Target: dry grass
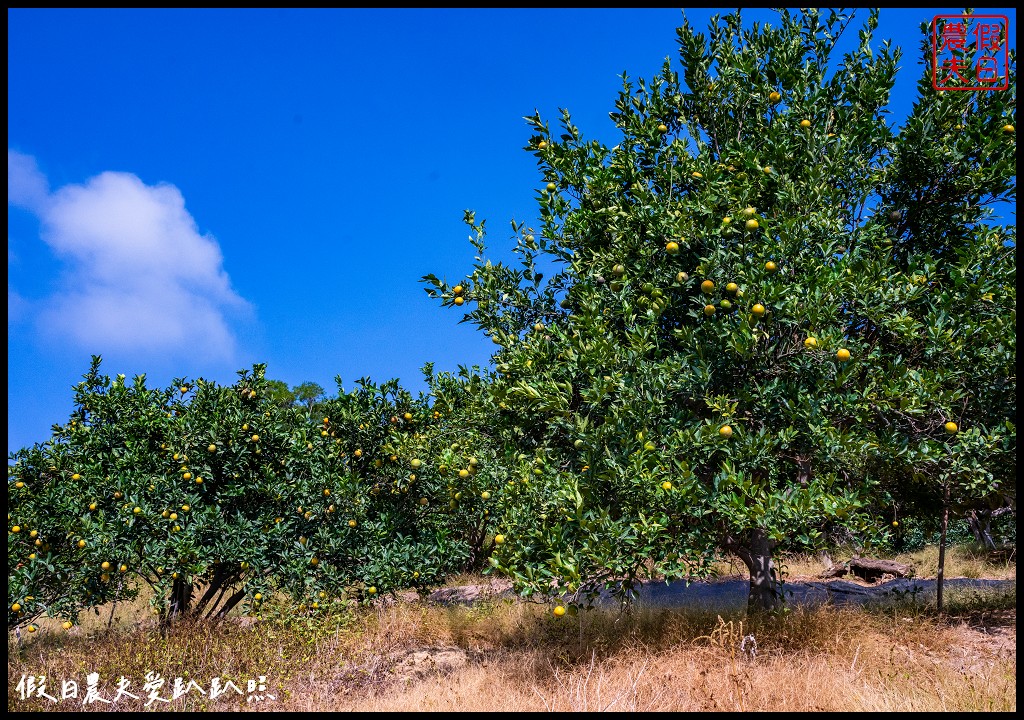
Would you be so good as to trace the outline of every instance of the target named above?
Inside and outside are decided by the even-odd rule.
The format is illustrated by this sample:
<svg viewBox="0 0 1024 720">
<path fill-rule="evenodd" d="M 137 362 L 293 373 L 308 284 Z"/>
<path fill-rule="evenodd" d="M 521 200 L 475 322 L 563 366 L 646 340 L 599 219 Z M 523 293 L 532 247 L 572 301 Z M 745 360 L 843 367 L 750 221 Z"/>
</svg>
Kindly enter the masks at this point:
<svg viewBox="0 0 1024 720">
<path fill-rule="evenodd" d="M 213 676 L 234 680 L 244 692 L 211 699 L 192 692 L 167 704 L 154 704 L 148 709 L 197 710 L 259 709 L 264 710 L 488 711 L 701 710 L 719 711 L 1016 710 L 1015 596 L 998 601 L 949 603 L 953 612 L 942 617 L 911 607 L 876 611 L 842 607 L 797 609 L 778 619 L 660 610 L 639 611 L 628 615 L 602 609 L 554 619 L 548 606 L 508 601 L 486 601 L 467 608 L 408 602 L 307 619 L 286 609 L 277 617 L 212 625 L 181 623 L 162 636 L 146 614 L 145 601 L 118 607 L 114 626 L 108 633 L 106 612 L 67 632 L 49 621 L 33 636 L 9 637 L 8 710 L 81 710 L 81 698 L 56 704 L 44 699 L 21 700 L 15 686 L 24 673 L 49 677 L 48 692 L 59 694 L 61 680 L 74 679 L 84 687 L 86 673 L 99 672 L 102 695 L 112 698 L 120 675 L 128 678 L 141 700 L 119 702 L 116 709 L 145 709 L 146 695 L 140 692 L 147 672 L 159 672 L 169 685 L 172 678 L 196 679 L 208 692 Z M 246 680 L 262 675 L 276 699 L 246 705 Z M 109 710 L 109 705 L 91 704 L 84 709 Z"/>
<path fill-rule="evenodd" d="M 947 547 L 945 562 L 945 578 L 968 578 L 1015 579 L 1015 557 L 998 557 L 994 554 L 964 546 Z M 787 557 L 780 565 L 788 579 L 817 577 L 827 568 L 821 554 L 800 554 Z M 895 561 L 914 566 L 917 577 L 932 578 L 937 577 L 938 565 L 938 547 L 929 546 L 921 550 L 892 557 Z M 728 558 L 717 566 L 720 575 L 746 574 L 746 567 L 737 558 Z M 835 551 L 830 558 L 836 564 L 851 559 L 853 551 Z"/>
</svg>

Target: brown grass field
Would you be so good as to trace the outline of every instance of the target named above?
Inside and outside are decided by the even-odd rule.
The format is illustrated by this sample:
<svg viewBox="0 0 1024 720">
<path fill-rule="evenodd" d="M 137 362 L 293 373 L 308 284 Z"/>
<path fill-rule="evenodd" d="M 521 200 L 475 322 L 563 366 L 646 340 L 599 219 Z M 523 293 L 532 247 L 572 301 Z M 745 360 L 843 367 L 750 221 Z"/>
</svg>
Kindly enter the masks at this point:
<svg viewBox="0 0 1024 720">
<path fill-rule="evenodd" d="M 550 605 L 491 598 L 465 607 L 403 601 L 345 610 L 338 604 L 316 616 L 303 615 L 280 601 L 258 618 L 233 618 L 217 625 L 179 623 L 163 636 L 150 618 L 145 598 L 82 617 L 82 624 L 66 631 L 54 620 L 43 620 L 37 633 L 8 633 L 8 711 L 153 710 L 200 711 L 260 710 L 283 711 L 373 710 L 378 711 L 1014 711 L 1016 707 L 1015 590 L 989 597 L 948 597 L 947 613 L 908 603 L 870 609 L 833 606 L 793 609 L 778 619 L 677 610 L 595 610 L 553 618 Z M 947 557 L 947 577 L 1015 578 L 1015 562 L 994 563 L 955 547 Z M 88 673 L 99 673 L 99 696 L 112 700 L 123 675 L 136 699 L 84 703 Z M 815 558 L 789 558 L 786 562 L 791 578 L 816 575 L 822 568 Z M 23 677 L 43 675 L 52 700 L 36 696 L 22 699 Z M 935 550 L 929 549 L 901 559 L 914 562 L 921 576 L 934 575 Z M 148 673 L 157 673 L 166 681 L 152 702 L 143 687 Z M 239 689 L 210 698 L 212 678 L 233 681 Z M 172 699 L 173 678 L 196 682 L 187 693 Z M 61 699 L 62 683 L 73 680 L 79 684 L 78 698 Z M 247 681 L 266 678 L 266 690 L 249 693 Z M 452 584 L 483 583 L 482 578 L 463 577 Z M 751 634 L 756 642 L 756 654 L 742 640 Z"/>
</svg>

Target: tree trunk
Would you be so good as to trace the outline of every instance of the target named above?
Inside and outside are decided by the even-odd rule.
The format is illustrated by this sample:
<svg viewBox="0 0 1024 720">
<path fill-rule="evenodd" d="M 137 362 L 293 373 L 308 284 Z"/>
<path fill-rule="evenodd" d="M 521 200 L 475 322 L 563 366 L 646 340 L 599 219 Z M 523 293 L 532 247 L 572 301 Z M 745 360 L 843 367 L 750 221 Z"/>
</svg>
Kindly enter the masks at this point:
<svg viewBox="0 0 1024 720">
<path fill-rule="evenodd" d="M 193 593 L 193 589 L 191 584 L 180 578 L 173 581 L 170 601 L 169 616 L 172 619 L 185 616 L 189 611 L 191 605 Z"/>
<path fill-rule="evenodd" d="M 988 550 L 995 550 L 996 546 L 991 534 L 991 520 L 993 513 L 991 509 L 985 508 L 968 511 L 967 517 L 968 525 L 977 543 Z"/>
<path fill-rule="evenodd" d="M 948 525 L 949 507 L 949 487 L 947 482 L 944 489 L 943 504 L 943 512 L 941 520 L 938 565 L 936 590 L 937 612 L 941 614 L 943 610 L 944 563 L 945 559 L 946 538 Z"/>
<path fill-rule="evenodd" d="M 760 612 L 776 610 L 783 605 L 782 588 L 775 569 L 771 554 L 776 544 L 763 529 L 753 529 L 750 533 L 748 547 L 736 546 L 731 548 L 740 558 L 748 568 L 750 579 L 748 602 L 748 612 Z"/>
</svg>

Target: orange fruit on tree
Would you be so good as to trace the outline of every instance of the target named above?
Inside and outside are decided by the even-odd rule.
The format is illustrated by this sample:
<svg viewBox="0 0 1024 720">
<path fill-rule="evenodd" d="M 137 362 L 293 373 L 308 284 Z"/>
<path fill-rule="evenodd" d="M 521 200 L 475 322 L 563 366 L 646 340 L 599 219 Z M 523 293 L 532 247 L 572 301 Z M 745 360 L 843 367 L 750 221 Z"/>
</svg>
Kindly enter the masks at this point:
<svg viewBox="0 0 1024 720">
<path fill-rule="evenodd" d="M 555 183 L 552 182 L 547 184 L 546 188 L 548 192 L 553 192 L 557 189 L 555 188 L 557 187 Z"/>
<path fill-rule="evenodd" d="M 771 273 L 776 272 L 778 268 L 776 263 L 772 261 L 765 262 L 765 270 Z"/>
<path fill-rule="evenodd" d="M 810 120 L 804 119 L 805 120 L 801 120 L 800 125 L 802 128 L 806 129 L 811 127 L 811 123 Z"/>
<path fill-rule="evenodd" d="M 782 98 L 781 94 L 776 91 L 772 91 L 769 95 L 769 99 L 771 103 L 776 104 L 780 102 Z"/>
<path fill-rule="evenodd" d="M 720 436 L 727 439 L 731 437 L 733 433 L 732 429 L 729 425 L 725 425 L 719 431 Z"/>
<path fill-rule="evenodd" d="M 712 304 L 705 305 L 703 310 L 705 315 L 711 317 L 716 311 L 716 307 Z"/>
<path fill-rule="evenodd" d="M 812 336 L 805 338 L 804 343 L 805 347 L 812 349 L 817 347 L 817 340 Z"/>
<path fill-rule="evenodd" d="M 842 348 L 837 351 L 837 359 L 841 362 L 845 362 L 849 360 L 851 356 L 849 350 L 845 348 Z"/>
<path fill-rule="evenodd" d="M 958 432 L 958 425 L 954 422 L 950 421 L 945 424 L 944 427 L 947 433 L 954 434 Z"/>
<path fill-rule="evenodd" d="M 658 131 L 662 133 L 666 133 L 668 131 L 668 127 L 664 124 L 659 124 L 657 128 Z"/>
<path fill-rule="evenodd" d="M 706 294 L 710 294 L 714 291 L 715 285 L 711 280 L 706 280 L 701 283 L 701 290 Z"/>
<path fill-rule="evenodd" d="M 557 605 L 553 610 L 553 615 L 556 617 L 563 617 L 566 613 L 566 608 L 561 605 Z"/>
<path fill-rule="evenodd" d="M 758 221 L 753 218 L 749 218 L 745 223 L 745 227 L 748 231 L 752 231 L 758 229 L 759 225 Z"/>
<path fill-rule="evenodd" d="M 762 305 L 758 303 L 754 305 L 751 309 L 751 311 L 754 315 L 758 317 L 762 317 L 766 312 L 766 308 Z"/>
<path fill-rule="evenodd" d="M 666 251 L 671 255 L 677 255 L 679 252 L 679 244 L 673 241 L 669 241 L 666 246 Z"/>
<path fill-rule="evenodd" d="M 460 306 L 464 304 L 465 301 L 463 297 L 459 296 L 458 296 L 453 301 L 456 306 Z"/>
<path fill-rule="evenodd" d="M 1014 134 L 1015 130 L 1014 126 L 1010 124 L 1007 124 L 1002 127 L 1002 132 L 1005 134 Z"/>
</svg>

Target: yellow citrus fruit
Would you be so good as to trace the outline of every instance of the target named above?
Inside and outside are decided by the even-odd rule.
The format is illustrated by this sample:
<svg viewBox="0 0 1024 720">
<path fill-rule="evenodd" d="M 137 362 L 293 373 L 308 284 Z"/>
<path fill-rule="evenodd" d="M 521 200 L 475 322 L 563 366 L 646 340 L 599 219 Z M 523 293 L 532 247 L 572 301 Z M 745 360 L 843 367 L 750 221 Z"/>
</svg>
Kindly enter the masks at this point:
<svg viewBox="0 0 1024 720">
<path fill-rule="evenodd" d="M 679 272 L 676 276 L 676 281 L 680 283 L 686 282 L 689 278 L 688 274 L 684 272 Z"/>
<path fill-rule="evenodd" d="M 546 187 L 547 191 L 549 192 L 553 192 L 555 191 L 557 186 L 553 183 L 548 183 Z"/>
<path fill-rule="evenodd" d="M 958 432 L 958 425 L 954 422 L 950 421 L 945 424 L 944 427 L 947 433 L 954 434 Z"/>
<path fill-rule="evenodd" d="M 37 628 L 35 625 L 30 624 L 27 628 L 28 633 L 32 633 L 36 632 Z"/>
<path fill-rule="evenodd" d="M 212 453 L 216 451 L 216 445 L 211 443 L 208 447 L 208 452 Z"/>
<path fill-rule="evenodd" d="M 188 480 L 192 479 L 192 476 L 190 472 L 185 472 L 182 476 L 184 480 Z"/>
<path fill-rule="evenodd" d="M 555 617 L 563 617 L 566 613 L 566 607 L 559 605 L 554 608 L 552 612 Z"/>
<path fill-rule="evenodd" d="M 367 590 L 368 594 L 373 595 L 377 593 L 377 590 L 375 586 L 370 586 Z"/>
<path fill-rule="evenodd" d="M 1002 132 L 1005 134 L 1013 134 L 1015 131 L 1014 125 L 1007 124 L 1002 127 Z"/>
<path fill-rule="evenodd" d="M 505 540 L 504 536 L 499 534 L 495 536 L 494 540 L 495 544 L 499 545 L 504 544 Z"/>
<path fill-rule="evenodd" d="M 414 458 L 410 462 L 410 467 L 414 469 L 418 469 L 421 467 L 422 463 L 419 459 Z"/>
<path fill-rule="evenodd" d="M 133 514 L 139 515 L 142 511 L 140 507 L 137 507 L 133 508 Z"/>
<path fill-rule="evenodd" d="M 259 435 L 257 434 L 253 434 L 251 437 L 252 442 L 257 442 L 259 439 Z"/>
<path fill-rule="evenodd" d="M 710 280 L 706 280 L 701 283 L 701 289 L 703 293 L 710 294 L 713 292 L 715 287 L 714 283 Z"/>
<path fill-rule="evenodd" d="M 756 209 L 751 206 L 747 206 L 743 211 L 744 214 L 748 217 L 750 217 L 756 214 Z"/>
<path fill-rule="evenodd" d="M 842 348 L 837 351 L 837 359 L 841 362 L 845 362 L 850 359 L 851 355 L 848 349 Z"/>
<path fill-rule="evenodd" d="M 62 623 L 62 627 L 66 630 L 72 629 L 73 625 L 74 624 L 70 621 L 64 621 L 66 622 Z"/>
<path fill-rule="evenodd" d="M 755 230 L 760 226 L 757 220 L 753 218 L 749 218 L 745 223 L 745 228 L 750 231 Z"/>
<path fill-rule="evenodd" d="M 667 125 L 663 124 L 659 124 L 657 128 L 658 132 L 664 133 L 668 131 Z"/>
<path fill-rule="evenodd" d="M 804 119 L 805 120 L 801 120 L 800 125 L 801 127 L 806 129 L 811 127 L 811 123 L 810 120 Z"/>
<path fill-rule="evenodd" d="M 893 521 L 892 524 L 893 527 L 898 527 L 899 525 L 898 521 Z"/>
<path fill-rule="evenodd" d="M 459 477 L 462 478 L 467 478 L 470 474 L 469 470 L 465 469 L 460 469 L 459 472 Z"/>
<path fill-rule="evenodd" d="M 738 284 L 731 282 L 726 285 L 726 291 L 732 294 L 736 293 L 738 289 Z"/>
<path fill-rule="evenodd" d="M 77 543 L 77 547 L 82 548 L 86 547 L 86 542 L 84 539 L 80 539 Z"/>
<path fill-rule="evenodd" d="M 776 263 L 772 261 L 765 262 L 765 270 L 771 273 L 776 272 L 778 268 Z"/>
<path fill-rule="evenodd" d="M 316 566 L 319 562 L 318 558 L 314 557 L 310 559 L 310 564 Z"/>
<path fill-rule="evenodd" d="M 128 571 L 128 566 L 124 564 L 121 564 L 119 568 L 119 572 L 124 573 Z"/>
<path fill-rule="evenodd" d="M 455 305 L 459 306 L 463 305 L 465 301 L 463 297 L 459 296 L 460 297 L 456 297 L 453 301 Z"/>
<path fill-rule="evenodd" d="M 812 349 L 817 347 L 817 340 L 812 336 L 805 339 L 804 344 L 806 348 Z"/>
<path fill-rule="evenodd" d="M 661 485 L 662 489 L 666 491 L 668 491 L 672 489 L 672 484 L 668 481 L 664 481 Z"/>
<path fill-rule="evenodd" d="M 698 179 L 703 178 L 703 174 L 697 171 L 694 171 L 691 176 Z"/>
<path fill-rule="evenodd" d="M 707 316 L 712 316 L 716 311 L 716 307 L 712 304 L 708 304 L 704 306 L 703 312 Z"/>
<path fill-rule="evenodd" d="M 774 105 L 780 102 L 782 98 L 781 94 L 776 91 L 772 91 L 769 95 L 769 99 Z"/>
<path fill-rule="evenodd" d="M 75 481 L 77 481 L 81 479 L 81 475 L 77 473 L 74 473 L 72 476 L 72 480 Z"/>
<path fill-rule="evenodd" d="M 101 565 L 101 569 L 104 570 L 109 570 L 111 566 L 110 563 L 105 561 Z"/>
<path fill-rule="evenodd" d="M 666 246 L 666 251 L 671 255 L 675 255 L 679 253 L 679 244 L 673 241 L 669 241 Z"/>
<path fill-rule="evenodd" d="M 489 492 L 484 490 L 481 494 L 481 498 L 484 500 L 489 500 L 491 496 Z"/>
<path fill-rule="evenodd" d="M 546 141 L 540 141 L 538 144 L 538 149 L 542 149 L 541 150 L 545 149 L 548 145 Z"/>
<path fill-rule="evenodd" d="M 352 519 L 348 521 L 349 528 L 350 527 L 355 528 L 357 525 L 357 521 L 353 519 Z"/>
<path fill-rule="evenodd" d="M 752 307 L 751 311 L 756 317 L 761 317 L 765 314 L 766 310 L 764 306 L 758 303 Z"/>
<path fill-rule="evenodd" d="M 729 438 L 732 436 L 733 432 L 732 428 L 728 425 L 724 425 L 719 431 L 719 435 L 724 438 Z"/>
</svg>

